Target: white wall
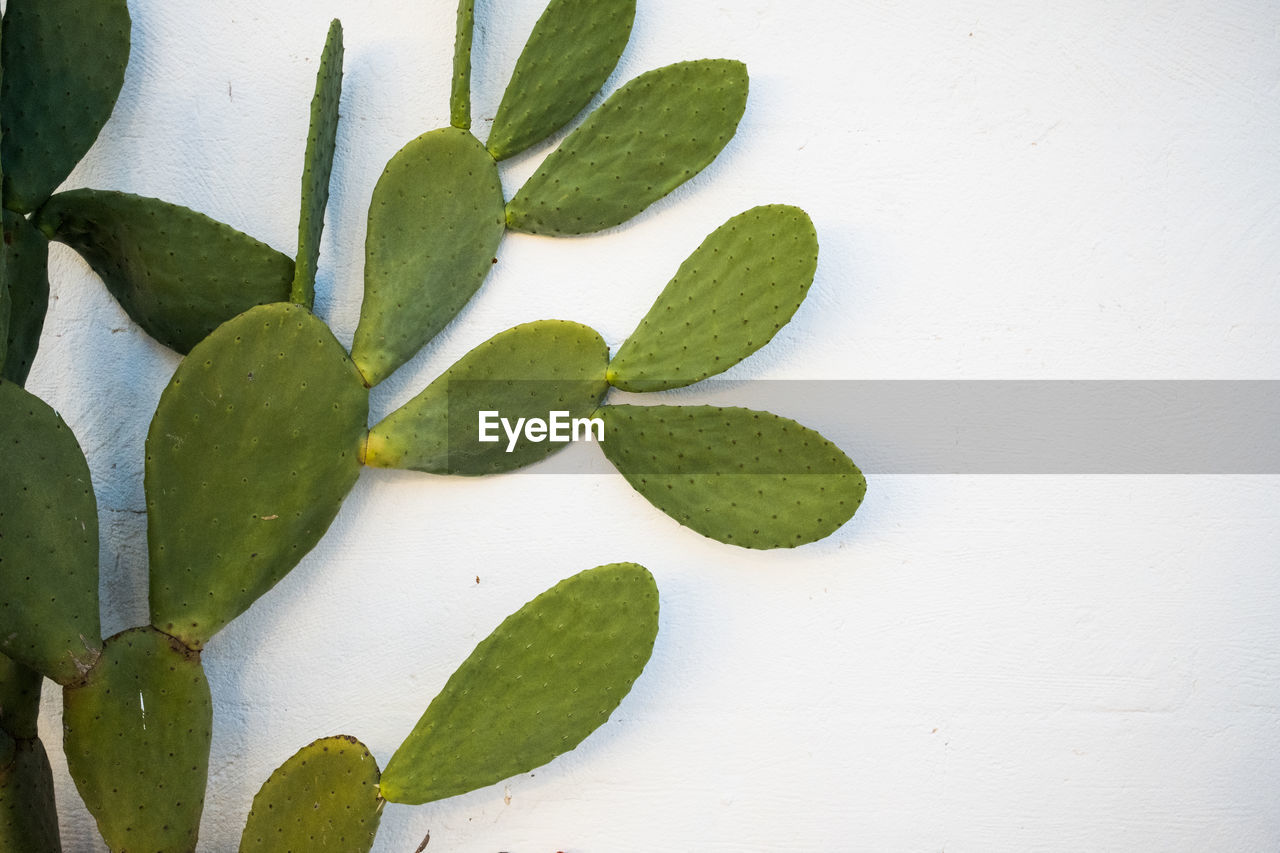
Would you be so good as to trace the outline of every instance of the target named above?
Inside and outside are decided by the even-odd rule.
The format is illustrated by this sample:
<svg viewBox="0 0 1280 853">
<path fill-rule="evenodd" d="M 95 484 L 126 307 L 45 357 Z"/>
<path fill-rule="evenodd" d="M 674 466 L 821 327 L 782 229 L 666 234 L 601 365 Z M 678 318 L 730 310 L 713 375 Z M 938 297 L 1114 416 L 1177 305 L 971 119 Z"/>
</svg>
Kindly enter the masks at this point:
<svg viewBox="0 0 1280 853">
<path fill-rule="evenodd" d="M 873 477 L 861 513 L 831 539 L 791 552 L 749 553 L 702 539 L 659 514 L 615 476 L 516 475 L 472 481 L 368 470 L 324 542 L 292 575 L 215 640 L 204 654 L 217 707 L 202 850 L 233 850 L 255 789 L 296 748 L 330 733 L 358 735 L 384 763 L 454 667 L 509 611 L 565 575 L 622 558 L 647 564 L 662 587 L 662 628 L 652 664 L 610 723 L 574 752 L 535 772 L 437 805 L 387 808 L 376 850 L 409 853 L 430 829 L 432 850 L 526 853 L 628 851 L 1276 850 L 1280 845 L 1280 482 L 1266 476 Z M 641 0 L 633 41 L 609 87 L 655 65 L 708 55 L 743 58 L 752 72 L 751 102 L 737 138 L 706 173 L 627 226 L 571 241 L 510 236 L 485 290 L 433 345 L 373 395 L 376 415 L 392 410 L 477 342 L 514 323 L 549 316 L 591 323 L 616 348 L 699 237 L 751 204 L 781 201 L 805 206 L 818 225 L 823 254 L 811 297 L 771 346 L 731 372 L 731 378 L 1280 378 L 1280 8 L 1264 0 L 964 4 L 903 0 Z M 68 184 L 122 189 L 185 203 L 293 253 L 300 166 L 317 57 L 331 16 L 346 24 L 347 72 L 335 186 L 323 248 L 319 308 L 348 343 L 358 314 L 365 207 L 384 162 L 410 137 L 447 122 L 452 0 L 132 0 L 135 45 L 123 96 L 99 143 Z M 54 305 L 30 387 L 65 414 L 90 456 L 103 520 L 104 627 L 111 632 L 146 620 L 142 447 L 149 415 L 177 359 L 134 329 L 75 255 L 54 249 Z M 540 1 L 480 4 L 476 114 L 490 117 Z M 41 725 L 55 762 L 66 849 L 101 850 L 58 752 L 60 698 L 48 696 Z M 503 171 L 509 193 L 537 166 L 545 146 Z"/>
</svg>

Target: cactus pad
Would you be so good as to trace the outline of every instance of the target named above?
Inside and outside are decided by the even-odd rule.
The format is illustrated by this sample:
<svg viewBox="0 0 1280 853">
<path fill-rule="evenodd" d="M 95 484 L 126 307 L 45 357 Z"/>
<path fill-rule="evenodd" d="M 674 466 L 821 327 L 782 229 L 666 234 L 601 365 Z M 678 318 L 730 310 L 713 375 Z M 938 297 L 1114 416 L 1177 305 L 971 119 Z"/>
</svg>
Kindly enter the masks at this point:
<svg viewBox="0 0 1280 853">
<path fill-rule="evenodd" d="M 624 391 L 657 391 L 684 386 L 724 371 L 764 345 L 789 320 L 807 294 L 815 274 L 818 250 L 816 232 L 806 212 L 784 204 L 755 207 L 734 217 L 712 233 L 680 267 L 638 327 L 617 352 L 609 368 L 609 382 Z"/>
<path fill-rule="evenodd" d="M 379 770 L 375 760 L 366 747 L 354 738 L 339 736 L 318 740 L 300 750 L 273 773 L 256 795 L 240 842 L 239 853 L 367 853 L 372 847 L 384 804 L 378 792 Z"/>
<path fill-rule="evenodd" d="M 369 214 L 366 242 L 365 294 L 351 355 L 371 386 L 383 380 L 432 339 L 461 309 L 485 280 L 504 230 L 502 192 L 495 162 L 472 135 L 456 128 L 444 128 L 421 135 L 402 148 L 387 165 L 375 188 Z"/>
<path fill-rule="evenodd" d="M 0 729 L 15 739 L 28 739 L 37 737 L 37 725 L 43 677 L 37 672 L 4 655 L 0 655 Z"/>
<path fill-rule="evenodd" d="M 11 758 L 0 767 L 0 850 L 16 853 L 62 853 L 54 796 L 52 772 L 44 747 L 37 738 L 12 742 Z"/>
<path fill-rule="evenodd" d="M 854 463 L 835 445 L 815 431 L 775 414 L 745 409 L 702 406 L 619 406 L 606 406 L 599 410 L 605 421 L 604 454 L 633 487 L 660 510 L 704 536 L 730 544 L 761 549 L 797 546 L 825 538 L 853 516 L 865 494 L 866 481 Z"/>
<path fill-rule="evenodd" d="M 429 472 L 477 475 L 506 471 L 529 465 L 566 446 L 562 443 L 521 441 L 508 453 L 509 440 L 500 426 L 496 430 L 499 440 L 490 444 L 478 442 L 478 412 L 495 410 L 515 425 L 517 418 L 548 418 L 551 411 L 566 411 L 569 418 L 584 418 L 592 414 L 608 387 L 603 378 L 609 352 L 601 336 L 589 327 L 565 321 L 550 320 L 524 324 L 502 332 L 471 351 L 401 409 L 395 411 L 370 431 L 365 463 L 376 467 L 405 468 Z"/>
<path fill-rule="evenodd" d="M 636 3 L 632 0 L 551 0 L 533 31 L 520 56 L 495 117 L 486 146 L 497 161 L 508 158 L 547 138 L 579 113 L 604 84 L 618 62 L 631 33 Z"/>
<path fill-rule="evenodd" d="M 457 129 L 469 130 L 471 126 L 471 57 L 474 27 L 474 0 L 460 0 L 457 12 L 455 46 L 450 101 L 451 125 Z"/>
<path fill-rule="evenodd" d="M 294 273 L 294 261 L 265 244 L 207 216 L 161 200 L 117 192 L 83 189 L 56 194 L 39 213 L 38 226 L 52 239 L 67 244 L 81 254 L 134 321 L 158 341 L 184 354 L 223 322 L 256 305 L 288 300 Z"/>
<path fill-rule="evenodd" d="M 340 22 L 335 18 L 331 23 L 320 60 L 315 91 L 311 105 L 310 126 L 304 161 L 301 195 L 302 202 L 299 226 L 298 247 L 291 300 L 310 309 L 314 301 L 314 289 L 336 143 L 342 82 L 343 34 Z"/>
<path fill-rule="evenodd" d="M 336 515 L 360 470 L 359 453 L 367 431 L 368 395 L 353 364 L 328 327 L 303 307 L 285 303 L 258 307 L 221 326 L 183 361 L 162 395 L 147 438 L 145 474 L 153 624 L 195 649 L 275 584 L 316 544 Z"/>
<path fill-rule="evenodd" d="M 4 161 L 3 206 L 25 214 L 38 208 L 67 176 L 92 145 L 112 111 L 122 85 L 130 47 L 130 18 L 125 0 L 10 0 L 4 14 L 0 62 L 5 70 L 0 91 L 0 156 Z"/>
<path fill-rule="evenodd" d="M 71 430 L 47 404 L 11 382 L 0 381 L 0 508 L 0 636 L 0 652 L 63 684 L 80 679 L 100 651 L 98 588 L 98 526 L 96 502 L 87 464 Z"/>
<path fill-rule="evenodd" d="M 651 653 L 658 628 L 658 592 L 650 572 L 634 563 L 601 566 L 575 575 L 535 598 L 506 620 L 480 644 L 452 676 L 388 764 L 382 776 L 381 794 L 392 802 L 423 803 L 463 793 L 537 767 L 570 750 L 608 719 L 641 673 Z"/>
<path fill-rule="evenodd" d="M 102 836 L 113 851 L 193 851 L 203 806 L 212 728 L 212 706 L 209 688 L 198 654 L 151 627 L 127 630 L 107 640 L 102 657 L 82 685 L 64 688 L 64 745 L 68 768 L 87 807 L 96 820 Z"/>
<path fill-rule="evenodd" d="M 549 235 L 579 234 L 597 231 L 622 223 L 697 174 L 715 158 L 732 137 L 745 110 L 748 87 L 746 66 L 734 60 L 701 60 L 674 64 L 642 74 L 615 92 L 560 144 L 506 207 L 507 225 L 516 230 Z"/>
<path fill-rule="evenodd" d="M 25 383 L 38 349 L 49 300 L 49 287 L 47 270 L 48 242 L 44 235 L 22 216 L 6 211 L 4 217 L 3 263 L 10 306 L 10 315 L 7 336 L 3 340 L 7 349 L 0 376 L 21 385 Z"/>
</svg>

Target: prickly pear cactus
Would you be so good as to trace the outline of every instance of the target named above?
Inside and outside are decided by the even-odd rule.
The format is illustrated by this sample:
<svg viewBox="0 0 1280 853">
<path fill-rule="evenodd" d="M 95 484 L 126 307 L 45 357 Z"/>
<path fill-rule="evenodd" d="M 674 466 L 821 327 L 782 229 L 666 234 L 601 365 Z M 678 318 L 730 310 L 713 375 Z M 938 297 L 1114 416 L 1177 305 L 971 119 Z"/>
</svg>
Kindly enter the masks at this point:
<svg viewBox="0 0 1280 853">
<path fill-rule="evenodd" d="M 331 23 L 321 57 L 311 109 L 311 119 L 303 171 L 297 259 L 290 301 L 310 308 L 313 303 L 323 227 L 336 144 L 342 83 L 343 34 L 340 22 L 336 18 Z"/>
<path fill-rule="evenodd" d="M 4 284 L 9 306 L 9 321 L 3 339 L 5 351 L 0 369 L 0 377 L 20 385 L 25 384 L 36 355 L 49 301 L 49 289 L 47 269 L 48 241 L 25 217 L 5 210 L 3 221 L 3 245 L 0 249 L 3 258 Z"/>
</svg>

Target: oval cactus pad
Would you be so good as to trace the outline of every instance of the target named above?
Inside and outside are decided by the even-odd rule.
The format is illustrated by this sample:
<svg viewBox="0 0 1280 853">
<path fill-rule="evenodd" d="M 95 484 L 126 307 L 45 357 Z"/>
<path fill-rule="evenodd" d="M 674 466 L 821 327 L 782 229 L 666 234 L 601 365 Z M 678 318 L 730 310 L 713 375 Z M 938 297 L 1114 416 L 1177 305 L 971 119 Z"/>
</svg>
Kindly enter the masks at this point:
<svg viewBox="0 0 1280 853">
<path fill-rule="evenodd" d="M 46 235 L 75 249 L 96 272 L 132 319 L 159 342 L 185 354 L 220 324 L 257 305 L 288 300 L 294 273 L 294 260 L 259 241 L 193 210 L 156 199 L 116 192 L 83 189 L 57 194 L 41 209 L 37 224 Z"/>
<path fill-rule="evenodd" d="M 788 419 L 767 412 L 705 406 L 618 406 L 605 406 L 599 411 L 605 422 L 604 454 L 636 490 L 663 512 L 702 535 L 724 543 L 760 549 L 798 546 L 827 537 L 853 516 L 865 495 L 866 483 L 860 471 L 838 447 L 817 432 Z"/>
<path fill-rule="evenodd" d="M 300 750 L 273 773 L 255 796 L 239 846 L 240 853 L 366 853 L 372 848 L 384 803 L 379 794 L 379 768 L 366 747 L 354 738 L 337 736 L 318 740 Z"/>
<path fill-rule="evenodd" d="M 547 235 L 583 234 L 598 231 L 624 222 L 702 171 L 721 151 L 733 135 L 745 109 L 749 82 L 745 64 L 731 60 L 698 60 L 670 65 L 642 74 L 616 91 L 561 143 L 507 205 L 507 224 L 512 229 Z"/>
<path fill-rule="evenodd" d="M 12 0 L 5 9 L 0 57 L 4 72 L 0 93 L 0 159 L 4 160 L 3 199 L 5 207 L 25 214 L 39 207 L 68 175 L 92 145 L 111 114 L 122 85 L 130 49 L 130 16 L 124 0 Z"/>
<path fill-rule="evenodd" d="M 613 71 L 629 39 L 636 11 L 636 0 L 551 0 L 521 53 L 494 120 L 486 146 L 496 160 L 506 159 L 545 139 L 567 123 L 588 104 Z"/>
<path fill-rule="evenodd" d="M 145 476 L 151 580 L 152 623 L 196 649 L 277 582 L 316 544 L 336 515 L 360 470 L 359 453 L 367 430 L 368 394 L 348 356 L 325 324 L 299 305 L 279 304 L 257 307 L 220 327 L 184 360 L 162 395 L 147 438 Z"/>
<path fill-rule="evenodd" d="M 502 192 L 495 161 L 469 132 L 455 128 L 443 128 L 421 135 L 402 148 L 387 165 L 374 190 L 368 218 L 364 297 L 351 355 L 370 385 L 376 385 L 409 359 L 448 324 L 482 284 L 492 264 L 504 230 Z"/>
<path fill-rule="evenodd" d="M 611 385 L 632 392 L 664 390 L 684 386 L 726 370 L 767 343 L 792 316 L 807 294 L 816 270 L 818 251 L 816 232 L 808 215 L 798 208 L 784 205 L 759 206 L 733 217 L 704 240 L 697 250 L 683 263 L 634 332 L 621 347 L 608 368 Z"/>
<path fill-rule="evenodd" d="M 97 506 L 86 461 L 71 430 L 47 404 L 15 384 L 0 379 L 0 529 L 0 648 L 0 652 L 62 684 L 80 679 L 96 658 L 101 647 L 98 594 L 98 529 Z"/>
<path fill-rule="evenodd" d="M 500 333 L 472 350 L 401 409 L 395 411 L 371 430 L 365 460 L 370 466 L 412 469 L 431 473 L 478 475 L 513 470 L 535 462 L 567 446 L 549 436 L 537 441 L 517 440 L 506 434 L 496 418 L 505 418 L 509 426 L 531 418 L 549 419 L 553 412 L 560 412 L 572 431 L 572 419 L 584 419 L 595 410 L 608 387 L 604 377 L 608 356 L 607 345 L 596 331 L 580 324 L 555 319 L 524 324 Z M 483 412 L 488 412 L 495 441 L 479 441 L 480 420 Z"/>
<path fill-rule="evenodd" d="M 4 281 L 10 302 L 10 314 L 7 335 L 1 339 L 7 349 L 0 375 L 20 385 L 25 383 L 37 352 L 49 302 L 48 263 L 48 240 L 25 217 L 6 211 L 4 215 L 4 237 L 3 248 Z"/>
<path fill-rule="evenodd" d="M 382 795 L 389 801 L 418 804 L 463 793 L 533 769 L 574 748 L 611 715 L 639 676 L 651 654 L 658 628 L 658 591 L 648 570 L 633 563 L 618 563 L 587 570 L 560 583 L 522 607 L 482 641 L 450 679 L 387 765 L 382 777 Z"/>
<path fill-rule="evenodd" d="M 0 763 L 0 850 L 16 853 L 62 853 L 55 801 L 52 771 L 43 745 L 39 739 L 32 739 L 13 742 L 9 761 Z"/>
<path fill-rule="evenodd" d="M 113 851 L 191 851 L 195 847 L 205 791 L 212 729 L 212 696 L 198 655 L 159 631 L 147 627 L 128 630 L 107 640 L 102 657 L 82 685 L 63 689 L 64 746 L 69 772 L 106 842 Z"/>
<path fill-rule="evenodd" d="M 343 45 L 343 31 L 339 20 L 333 19 L 321 55 L 310 113 L 310 123 L 302 178 L 298 246 L 291 300 L 310 309 L 314 301 L 314 290 L 336 144 L 342 83 Z"/>
</svg>

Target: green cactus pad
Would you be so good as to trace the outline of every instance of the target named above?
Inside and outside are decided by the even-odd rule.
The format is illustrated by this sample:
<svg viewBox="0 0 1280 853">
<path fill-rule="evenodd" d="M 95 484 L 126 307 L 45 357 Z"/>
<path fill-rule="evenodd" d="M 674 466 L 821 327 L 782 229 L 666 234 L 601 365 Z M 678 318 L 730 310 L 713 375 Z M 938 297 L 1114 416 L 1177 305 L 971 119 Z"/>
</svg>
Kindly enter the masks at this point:
<svg viewBox="0 0 1280 853">
<path fill-rule="evenodd" d="M 379 770 L 375 760 L 366 747 L 353 737 L 339 736 L 318 740 L 300 750 L 273 773 L 256 795 L 240 842 L 239 853 L 366 853 L 372 848 L 384 804 L 378 791 Z"/>
<path fill-rule="evenodd" d="M 457 129 L 469 130 L 471 126 L 471 57 L 474 27 L 474 0 L 460 0 L 457 12 L 455 46 L 450 101 L 451 125 Z"/>
<path fill-rule="evenodd" d="M 453 674 L 386 767 L 381 782 L 382 797 L 394 802 L 419 804 L 463 793 L 533 769 L 574 748 L 608 719 L 643 670 L 652 650 L 658 628 L 658 590 L 647 569 L 630 562 L 589 569 L 558 584 L 506 619 Z"/>
<path fill-rule="evenodd" d="M 622 390 L 635 392 L 664 390 L 684 386 L 724 371 L 764 345 L 790 319 L 807 294 L 815 274 L 818 250 L 816 233 L 809 216 L 799 208 L 783 205 L 756 207 L 734 217 L 712 233 L 680 267 L 638 327 L 617 352 L 609 368 L 609 382 Z"/>
<path fill-rule="evenodd" d="M 122 86 L 130 48 L 130 18 L 125 0 L 10 0 L 4 14 L 0 61 L 5 71 L 0 89 L 0 156 L 4 161 L 3 206 L 26 214 L 38 208 L 67 176 L 93 144 L 110 115 Z"/>
<path fill-rule="evenodd" d="M 746 66 L 734 60 L 701 60 L 674 64 L 642 74 L 615 92 L 560 144 L 506 207 L 507 224 L 512 229 L 546 235 L 580 234 L 598 231 L 622 223 L 697 174 L 715 158 L 732 137 L 745 110 L 748 87 Z"/>
<path fill-rule="evenodd" d="M 63 684 L 78 680 L 93 663 L 101 648 L 98 595 L 98 530 L 97 509 L 88 466 L 72 432 L 52 408 L 14 383 L 0 380 L 0 502 L 0 630 L 0 652 Z"/>
<path fill-rule="evenodd" d="M 508 158 L 547 138 L 579 113 L 604 84 L 618 62 L 630 36 L 635 14 L 636 0 L 551 0 L 521 53 L 494 120 L 486 146 L 496 160 Z"/>
<path fill-rule="evenodd" d="M 16 853 L 62 853 L 55 802 L 52 772 L 43 744 L 36 738 L 14 741 L 11 760 L 0 768 L 0 850 Z"/>
<path fill-rule="evenodd" d="M 102 657 L 82 685 L 64 688 L 64 746 L 68 769 L 87 807 L 112 851 L 191 851 L 195 847 L 205 791 L 212 727 L 212 705 L 209 687 L 198 654 L 151 627 L 128 630 L 107 640 Z"/>
<path fill-rule="evenodd" d="M 310 127 L 305 155 L 301 194 L 302 202 L 299 226 L 298 249 L 291 298 L 293 302 L 310 308 L 314 301 L 315 282 L 335 151 L 342 83 L 343 35 L 340 20 L 334 19 L 331 23 L 319 66 L 314 96 L 311 104 Z"/>
<path fill-rule="evenodd" d="M 302 307 L 285 303 L 254 308 L 220 327 L 184 360 L 162 395 L 147 437 L 145 479 L 148 513 L 152 624 L 199 649 L 212 635 L 278 582 L 322 537 L 357 478 L 368 415 L 368 395 L 350 359 L 324 323 Z"/>
<path fill-rule="evenodd" d="M 4 339 L 6 350 L 0 377 L 24 385 L 37 353 L 49 301 L 48 262 L 48 242 L 44 235 L 22 216 L 5 210 L 3 230 L 4 236 L 3 261 L 10 304 L 10 315 L 7 335 Z"/>
<path fill-rule="evenodd" d="M 69 245 L 83 256 L 134 321 L 161 343 L 185 354 L 221 323 L 254 306 L 289 299 L 295 266 L 291 258 L 251 237 L 195 211 L 156 199 L 116 192 L 84 189 L 57 194 L 39 212 L 38 225 L 50 238 Z"/>
<path fill-rule="evenodd" d="M 15 739 L 28 739 L 37 737 L 37 726 L 43 677 L 37 672 L 4 655 L 0 655 L 0 729 Z"/>
<path fill-rule="evenodd" d="M 410 142 L 391 159 L 375 187 L 369 213 L 366 241 L 365 294 L 351 355 L 371 386 L 381 382 L 444 328 L 484 282 L 504 231 L 502 191 L 495 162 L 470 133 L 452 127 L 428 132 Z"/>
<path fill-rule="evenodd" d="M 700 534 L 728 544 L 760 549 L 798 546 L 825 538 L 853 516 L 865 494 L 866 480 L 851 460 L 835 445 L 815 431 L 780 416 L 748 409 L 701 406 L 619 406 L 605 406 L 599 411 L 605 422 L 604 454 L 634 488 L 660 510 Z"/>
<path fill-rule="evenodd" d="M 553 411 L 566 412 L 566 420 L 591 416 L 607 389 L 604 373 L 608 357 L 607 345 L 595 330 L 573 322 L 547 320 L 520 325 L 496 335 L 467 354 L 405 406 L 390 415 L 370 431 L 365 460 L 370 466 L 411 469 L 433 473 L 478 475 L 507 471 L 529 465 L 567 446 L 560 442 L 519 440 L 511 452 L 507 452 L 510 442 L 500 425 L 493 433 L 500 439 L 491 443 L 478 441 L 478 420 L 480 411 L 496 411 L 514 426 L 519 418 L 542 418 L 545 422 Z"/>
</svg>

